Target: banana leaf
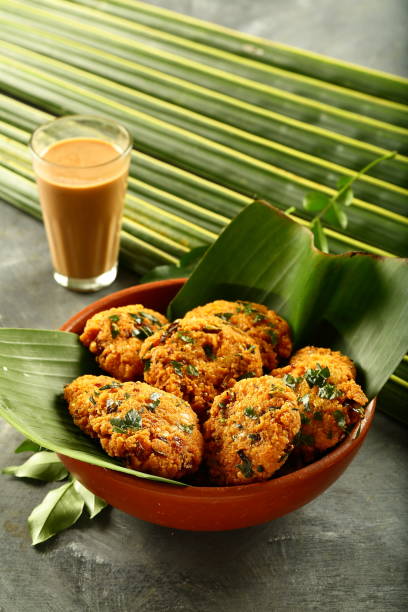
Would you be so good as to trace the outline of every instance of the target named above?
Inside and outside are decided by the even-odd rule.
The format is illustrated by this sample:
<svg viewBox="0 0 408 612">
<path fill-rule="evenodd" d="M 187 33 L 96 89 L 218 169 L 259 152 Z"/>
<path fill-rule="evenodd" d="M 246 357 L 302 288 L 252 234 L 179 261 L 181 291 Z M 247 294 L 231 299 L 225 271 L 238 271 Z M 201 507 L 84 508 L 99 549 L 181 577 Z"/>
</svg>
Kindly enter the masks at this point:
<svg viewBox="0 0 408 612">
<path fill-rule="evenodd" d="M 171 318 L 181 317 L 193 307 L 217 299 L 242 299 L 262 303 L 276 310 L 290 322 L 296 347 L 312 344 L 340 350 L 352 358 L 357 365 L 365 392 L 371 398 L 378 394 L 403 357 L 408 347 L 408 262 L 402 259 L 377 257 L 366 254 L 347 253 L 338 256 L 324 254 L 313 247 L 311 232 L 295 223 L 286 215 L 264 202 L 255 202 L 234 219 L 204 256 L 186 284 L 170 304 L 168 313 Z"/>
<path fill-rule="evenodd" d="M 87 373 L 98 373 L 88 352 L 80 343 L 77 335 L 72 333 L 44 330 L 12 329 L 2 328 L 0 332 L 0 416 L 24 435 L 44 448 L 102 467 L 111 469 L 151 480 L 182 485 L 175 481 L 143 473 L 124 467 L 120 463 L 103 452 L 101 448 L 74 425 L 61 396 L 64 386 L 78 376 Z"/>
</svg>

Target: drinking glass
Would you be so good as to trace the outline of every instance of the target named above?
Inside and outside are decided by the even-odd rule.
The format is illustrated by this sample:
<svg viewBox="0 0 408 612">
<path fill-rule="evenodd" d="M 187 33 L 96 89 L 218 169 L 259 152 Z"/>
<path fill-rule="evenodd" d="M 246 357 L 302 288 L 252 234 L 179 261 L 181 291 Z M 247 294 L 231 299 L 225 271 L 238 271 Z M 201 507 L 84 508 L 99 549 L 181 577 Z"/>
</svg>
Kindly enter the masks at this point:
<svg viewBox="0 0 408 612">
<path fill-rule="evenodd" d="M 69 289 L 85 292 L 96 291 L 111 284 L 116 277 L 121 221 L 132 146 L 132 137 L 124 127 L 112 120 L 96 116 L 72 115 L 57 119 L 37 128 L 31 137 L 30 146 L 44 220 L 54 271 L 54 277 L 57 283 Z"/>
</svg>

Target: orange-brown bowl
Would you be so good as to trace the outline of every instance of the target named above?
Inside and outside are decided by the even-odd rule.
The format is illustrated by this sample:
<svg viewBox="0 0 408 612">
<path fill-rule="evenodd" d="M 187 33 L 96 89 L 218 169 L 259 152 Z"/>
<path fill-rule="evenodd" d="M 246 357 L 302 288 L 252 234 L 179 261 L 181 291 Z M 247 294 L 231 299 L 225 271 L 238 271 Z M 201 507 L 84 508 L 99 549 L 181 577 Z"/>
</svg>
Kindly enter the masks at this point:
<svg viewBox="0 0 408 612">
<path fill-rule="evenodd" d="M 200 531 L 228 530 L 256 525 L 282 516 L 306 504 L 327 489 L 345 470 L 361 446 L 373 420 L 376 400 L 372 400 L 368 406 L 358 435 L 356 426 L 349 436 L 332 451 L 319 460 L 290 474 L 259 483 L 226 487 L 175 486 L 146 480 L 86 463 L 63 455 L 59 455 L 65 466 L 83 485 L 115 507 L 136 517 L 153 523 L 173 528 Z M 178 279 L 157 282 L 136 286 L 114 293 L 91 304 L 69 319 L 60 329 L 80 334 L 83 330 L 86 320 L 100 310 L 137 303 L 164 313 L 168 304 L 185 281 Z"/>
</svg>

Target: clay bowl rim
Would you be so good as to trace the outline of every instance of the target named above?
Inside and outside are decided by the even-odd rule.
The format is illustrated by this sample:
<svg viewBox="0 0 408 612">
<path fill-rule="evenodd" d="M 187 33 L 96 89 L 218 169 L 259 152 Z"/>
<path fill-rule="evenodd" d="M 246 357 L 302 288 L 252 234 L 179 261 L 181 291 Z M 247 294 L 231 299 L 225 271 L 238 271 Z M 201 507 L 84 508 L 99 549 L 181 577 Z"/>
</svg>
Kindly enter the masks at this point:
<svg viewBox="0 0 408 612">
<path fill-rule="evenodd" d="M 111 476 L 127 482 L 131 480 L 136 488 L 142 488 L 155 489 L 158 493 L 161 487 L 162 493 L 178 496 L 183 495 L 192 498 L 219 498 L 220 496 L 241 497 L 248 494 L 253 495 L 259 492 L 284 486 L 296 485 L 300 481 L 309 479 L 331 468 L 336 464 L 344 459 L 361 445 L 370 428 L 374 417 L 377 398 L 373 398 L 366 407 L 363 419 L 357 423 L 349 435 L 330 452 L 318 460 L 291 473 L 259 482 L 239 485 L 221 486 L 205 486 L 187 485 L 179 486 L 150 480 L 113 470 Z M 72 328 L 82 324 L 92 315 L 111 306 L 112 301 L 127 299 L 136 292 L 163 287 L 182 286 L 187 279 L 183 278 L 153 281 L 153 282 L 136 285 L 114 292 L 91 303 L 76 313 L 60 326 L 60 330 L 72 332 Z M 67 456 L 67 459 L 98 469 L 106 469 L 77 459 Z M 360 431 L 357 437 L 357 431 L 360 426 Z M 61 457 L 66 457 L 61 453 Z"/>
</svg>

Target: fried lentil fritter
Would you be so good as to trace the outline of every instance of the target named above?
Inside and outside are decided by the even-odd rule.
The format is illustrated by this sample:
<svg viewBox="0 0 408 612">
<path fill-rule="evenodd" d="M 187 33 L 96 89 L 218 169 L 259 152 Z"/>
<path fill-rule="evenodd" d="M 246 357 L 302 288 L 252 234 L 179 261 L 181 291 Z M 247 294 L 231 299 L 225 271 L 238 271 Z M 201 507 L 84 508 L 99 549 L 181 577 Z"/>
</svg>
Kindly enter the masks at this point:
<svg viewBox="0 0 408 612">
<path fill-rule="evenodd" d="M 99 440 L 103 448 L 110 456 L 123 458 L 128 466 L 137 470 L 169 478 L 181 478 L 196 471 L 201 463 L 203 448 L 203 439 L 199 429 L 197 416 L 186 402 L 170 394 L 142 382 L 130 382 L 120 383 L 115 379 L 104 376 L 85 375 L 78 378 L 65 387 L 64 395 L 75 424 L 87 434 Z"/>
<path fill-rule="evenodd" d="M 244 301 L 233 301 L 217 300 L 189 311 L 184 318 L 188 319 L 197 317 L 204 318 L 211 316 L 215 316 L 247 333 L 259 347 L 264 368 L 268 372 L 277 366 L 280 361 L 289 357 L 292 349 L 292 344 L 289 327 L 286 321 L 275 312 L 260 304 Z"/>
<path fill-rule="evenodd" d="M 281 379 L 267 376 L 239 381 L 233 388 L 226 391 L 216 397 L 210 411 L 208 420 L 203 425 L 205 445 L 205 457 L 212 481 L 218 485 L 245 484 L 268 479 L 282 466 L 293 447 L 296 435 L 300 428 L 300 415 L 295 393 L 285 385 Z"/>
<path fill-rule="evenodd" d="M 95 355 L 98 363 L 101 368 L 116 378 L 122 381 L 134 380 L 143 377 L 143 366 L 139 357 L 139 353 L 143 340 L 159 329 L 168 322 L 167 318 L 161 314 L 142 305 L 137 304 L 122 307 L 112 308 L 98 313 L 87 321 L 84 331 L 80 337 L 81 342 Z"/>
<path fill-rule="evenodd" d="M 218 319 L 214 321 L 202 318 L 179 319 L 165 327 L 144 341 L 139 355 L 144 362 L 144 377 L 146 382 L 180 397 L 189 402 L 193 409 L 200 417 L 204 417 L 215 396 L 233 385 L 242 376 L 260 376 L 262 372 L 262 364 L 259 349 L 250 336 Z"/>
<path fill-rule="evenodd" d="M 318 454 L 331 448 L 340 442 L 350 430 L 362 417 L 364 413 L 364 407 L 368 401 L 360 386 L 354 380 L 356 371 L 353 362 L 340 352 L 327 349 L 312 347 L 305 347 L 293 356 L 288 366 L 274 370 L 274 375 L 282 378 L 285 383 L 296 392 L 301 413 L 302 425 L 298 446 L 305 460 L 310 461 L 314 460 Z"/>
</svg>

